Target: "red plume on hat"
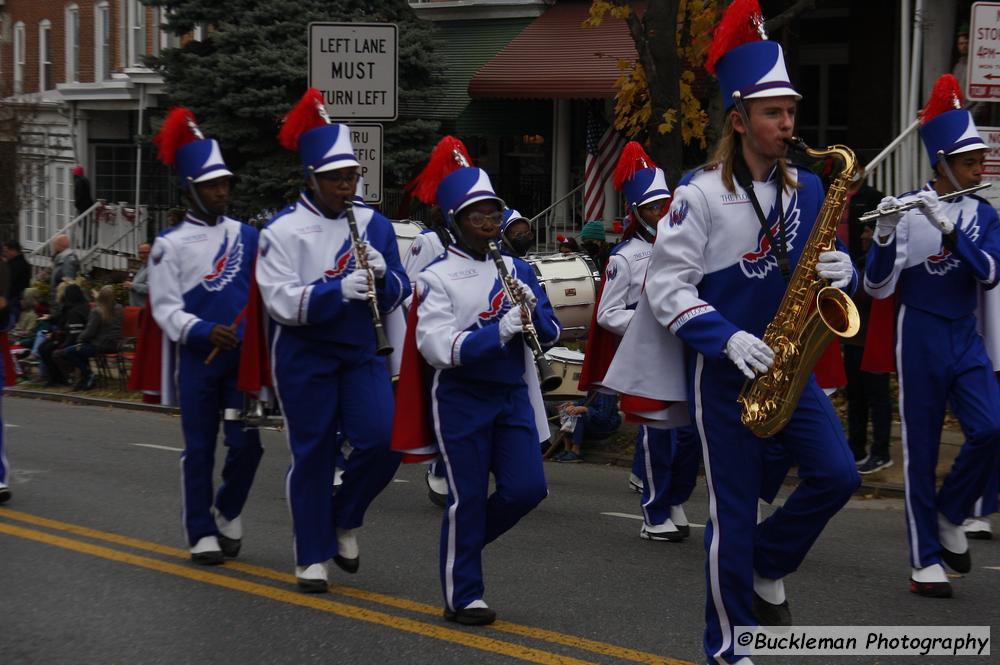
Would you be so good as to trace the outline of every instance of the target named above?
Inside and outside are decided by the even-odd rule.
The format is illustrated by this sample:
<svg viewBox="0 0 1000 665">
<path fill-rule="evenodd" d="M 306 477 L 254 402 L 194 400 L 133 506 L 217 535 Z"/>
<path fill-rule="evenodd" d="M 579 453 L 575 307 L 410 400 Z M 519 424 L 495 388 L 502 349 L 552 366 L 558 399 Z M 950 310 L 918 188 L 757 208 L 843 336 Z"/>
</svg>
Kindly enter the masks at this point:
<svg viewBox="0 0 1000 665">
<path fill-rule="evenodd" d="M 935 83 L 928 101 L 920 115 L 922 125 L 944 112 L 963 108 L 964 102 L 960 85 L 956 77 L 951 74 L 943 74 Z"/>
<path fill-rule="evenodd" d="M 446 176 L 460 168 L 472 166 L 472 160 L 463 142 L 458 138 L 448 135 L 441 139 L 435 147 L 425 168 L 404 189 L 413 197 L 429 205 L 436 203 L 436 193 L 438 186 Z"/>
<path fill-rule="evenodd" d="M 176 151 L 182 146 L 204 138 L 198 127 L 193 114 L 189 109 L 182 107 L 174 107 L 169 113 L 160 129 L 153 139 L 158 149 L 158 159 L 165 165 L 170 166 L 175 163 Z"/>
<path fill-rule="evenodd" d="M 634 176 L 637 171 L 648 168 L 655 168 L 656 164 L 637 141 L 630 141 L 623 149 L 613 173 L 613 185 L 616 191 L 621 191 L 623 184 Z"/>
<path fill-rule="evenodd" d="M 764 22 L 762 12 L 758 0 L 734 0 L 726 10 L 716 27 L 706 60 L 705 68 L 710 74 L 715 75 L 715 66 L 718 60 L 730 50 L 745 43 L 766 39 L 766 34 L 763 27 Z"/>
<path fill-rule="evenodd" d="M 278 138 L 280 144 L 285 148 L 293 152 L 298 150 L 299 141 L 302 134 L 317 127 L 329 124 L 329 120 L 326 116 L 321 92 L 315 88 L 309 88 L 297 104 L 285 116 Z"/>
</svg>

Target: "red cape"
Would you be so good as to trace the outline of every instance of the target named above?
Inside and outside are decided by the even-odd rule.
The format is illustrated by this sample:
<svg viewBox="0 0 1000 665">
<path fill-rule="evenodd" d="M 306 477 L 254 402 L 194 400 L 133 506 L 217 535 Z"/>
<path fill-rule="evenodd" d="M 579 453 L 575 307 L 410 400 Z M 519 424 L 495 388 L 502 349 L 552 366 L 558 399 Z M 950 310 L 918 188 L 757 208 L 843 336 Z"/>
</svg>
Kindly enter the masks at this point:
<svg viewBox="0 0 1000 665">
<path fill-rule="evenodd" d="M 889 373 L 895 371 L 894 341 L 895 325 L 895 301 L 893 296 L 883 299 L 872 299 L 861 367 L 862 371 L 873 373 Z"/>
<path fill-rule="evenodd" d="M 830 341 L 814 367 L 814 371 L 819 387 L 825 389 L 838 389 L 847 385 L 847 378 L 842 355 L 839 337 L 834 336 Z"/>
<path fill-rule="evenodd" d="M 158 326 L 152 314 L 151 306 L 147 305 L 141 312 L 139 334 L 136 341 L 135 355 L 130 371 L 127 385 L 129 390 L 140 391 L 149 394 L 159 394 L 161 390 L 161 377 L 162 331 Z"/>
<path fill-rule="evenodd" d="M 272 387 L 272 378 L 267 331 L 268 317 L 263 307 L 253 267 L 251 274 L 246 311 L 246 324 L 240 351 L 240 359 L 237 389 L 242 392 L 256 394 L 264 387 Z"/>
<path fill-rule="evenodd" d="M 585 393 L 598 388 L 598 383 L 602 382 L 621 341 L 619 336 L 603 328 L 597 324 L 597 314 L 602 295 L 606 277 L 602 275 L 602 281 L 597 293 L 589 327 L 582 370 L 577 388 Z"/>
<path fill-rule="evenodd" d="M 7 331 L 0 333 L 0 351 L 3 355 L 4 386 L 13 386 L 17 383 L 16 371 L 10 351 L 10 345 Z"/>
<path fill-rule="evenodd" d="M 409 312 L 396 393 L 396 402 L 392 433 L 391 449 L 403 453 L 403 463 L 414 463 L 430 461 L 437 457 L 436 440 L 430 420 L 430 379 L 431 369 L 417 348 L 415 334 L 418 318 L 419 296 L 414 293 Z"/>
</svg>

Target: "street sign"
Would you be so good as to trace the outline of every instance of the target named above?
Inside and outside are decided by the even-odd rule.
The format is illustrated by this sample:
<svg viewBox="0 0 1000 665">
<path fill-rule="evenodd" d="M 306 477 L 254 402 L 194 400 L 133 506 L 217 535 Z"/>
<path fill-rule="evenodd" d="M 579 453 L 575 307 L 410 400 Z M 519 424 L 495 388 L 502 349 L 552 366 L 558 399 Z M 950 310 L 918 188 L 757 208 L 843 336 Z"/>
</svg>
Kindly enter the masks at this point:
<svg viewBox="0 0 1000 665">
<path fill-rule="evenodd" d="M 994 208 L 1000 209 L 1000 127 L 980 127 L 978 129 L 981 137 L 989 147 L 986 154 L 983 169 L 983 182 L 993 182 L 992 187 L 980 191 L 976 194 L 990 201 Z"/>
<path fill-rule="evenodd" d="M 396 24 L 380 23 L 309 23 L 309 85 L 321 91 L 327 111 L 331 118 L 344 121 L 357 120 L 395 120 L 398 113 L 398 33 Z"/>
<path fill-rule="evenodd" d="M 969 67 L 967 79 L 967 90 L 963 91 L 969 101 L 1000 101 L 1000 2 L 977 2 L 972 5 L 972 25 L 968 57 Z"/>
<path fill-rule="evenodd" d="M 349 124 L 351 141 L 356 157 L 361 165 L 361 174 L 363 181 L 365 203 L 382 203 L 381 188 L 383 168 L 383 127 L 379 124 L 353 124 Z"/>
</svg>

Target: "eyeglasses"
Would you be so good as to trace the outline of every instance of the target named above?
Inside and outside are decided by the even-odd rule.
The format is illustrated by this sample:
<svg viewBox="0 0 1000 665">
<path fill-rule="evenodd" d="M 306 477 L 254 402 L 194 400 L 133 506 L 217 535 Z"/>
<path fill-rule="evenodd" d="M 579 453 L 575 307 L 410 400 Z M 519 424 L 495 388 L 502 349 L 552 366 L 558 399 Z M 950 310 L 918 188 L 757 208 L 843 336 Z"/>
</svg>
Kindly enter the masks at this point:
<svg viewBox="0 0 1000 665">
<path fill-rule="evenodd" d="M 650 210 L 655 213 L 657 213 L 664 209 L 667 205 L 665 200 L 659 200 L 644 205 L 639 207 Z"/>
<path fill-rule="evenodd" d="M 334 184 L 341 184 L 345 183 L 351 185 L 355 184 L 360 176 L 359 172 L 353 172 L 346 174 L 324 173 L 317 173 L 315 177 Z"/>
<path fill-rule="evenodd" d="M 465 218 L 472 227 L 476 228 L 481 228 L 488 222 L 496 226 L 500 225 L 503 220 L 503 214 L 500 210 L 492 213 L 486 214 L 478 212 L 469 213 Z"/>
</svg>

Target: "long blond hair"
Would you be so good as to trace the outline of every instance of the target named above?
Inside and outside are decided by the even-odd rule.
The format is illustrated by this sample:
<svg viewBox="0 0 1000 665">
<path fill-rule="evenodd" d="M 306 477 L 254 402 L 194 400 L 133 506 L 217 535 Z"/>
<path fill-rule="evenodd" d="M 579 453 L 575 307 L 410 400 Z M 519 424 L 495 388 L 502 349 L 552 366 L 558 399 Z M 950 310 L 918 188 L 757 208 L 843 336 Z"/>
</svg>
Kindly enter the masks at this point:
<svg viewBox="0 0 1000 665">
<path fill-rule="evenodd" d="M 106 322 L 113 321 L 115 314 L 115 291 L 113 286 L 106 285 L 99 290 L 95 300 L 96 304 L 96 308 L 99 312 L 102 320 Z"/>
<path fill-rule="evenodd" d="M 723 184 L 730 193 L 735 193 L 735 183 L 733 173 L 733 161 L 737 151 L 737 143 L 739 139 L 732 123 L 732 115 L 735 111 L 731 111 L 727 114 L 721 134 L 711 156 L 709 164 L 717 164 L 721 166 L 721 176 Z M 788 169 L 787 161 L 783 158 L 779 158 L 777 162 L 778 175 L 782 179 L 785 189 L 799 189 L 799 184 Z M 753 101 L 748 99 L 745 103 L 749 114 Z"/>
</svg>

